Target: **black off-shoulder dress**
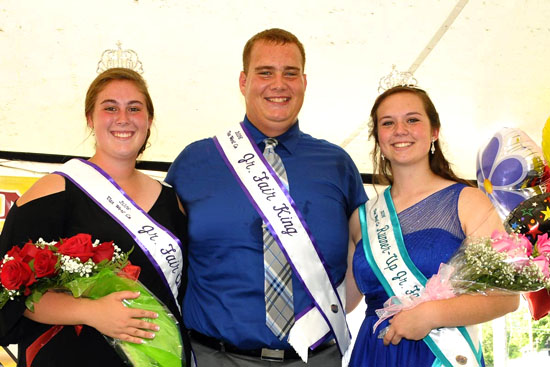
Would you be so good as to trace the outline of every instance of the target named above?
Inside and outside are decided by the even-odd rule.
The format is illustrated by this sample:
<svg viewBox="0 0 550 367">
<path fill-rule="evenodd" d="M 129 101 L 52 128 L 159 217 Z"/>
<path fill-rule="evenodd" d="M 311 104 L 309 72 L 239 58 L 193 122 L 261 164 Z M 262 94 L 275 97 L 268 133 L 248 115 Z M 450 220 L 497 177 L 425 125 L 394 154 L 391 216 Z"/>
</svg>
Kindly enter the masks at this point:
<svg viewBox="0 0 550 367">
<path fill-rule="evenodd" d="M 57 240 L 81 233 L 90 233 L 94 240 L 112 241 L 125 252 L 134 247 L 129 259 L 132 263 L 141 267 L 139 280 L 167 306 L 183 328 L 182 318 L 170 292 L 163 283 L 159 275 L 144 253 L 127 232 L 84 193 L 69 180 L 65 179 L 66 190 L 31 201 L 19 207 L 13 206 L 6 219 L 0 239 L 0 255 L 2 256 L 14 245 L 21 246 L 29 240 L 35 241 L 41 237 L 47 241 Z M 92 327 L 84 326 L 78 337 L 75 332 L 75 327 L 66 326 L 39 351 L 34 360 L 33 367 L 126 366 L 113 347 L 109 345 L 104 336 Z M 25 350 L 39 337 L 52 326 L 35 322 L 23 316 L 24 300 L 7 302 L 0 312 L 0 345 L 18 344 L 18 366 L 26 366 Z M 187 218 L 178 208 L 175 191 L 171 188 L 163 185 L 160 195 L 148 213 L 152 218 L 179 238 L 184 246 L 184 258 L 186 264 L 186 234 Z M 186 284 L 186 265 L 185 265 L 178 301 L 181 306 Z M 188 335 L 182 330 L 182 337 L 186 339 Z M 188 341 L 184 339 L 184 346 L 189 346 Z"/>
</svg>

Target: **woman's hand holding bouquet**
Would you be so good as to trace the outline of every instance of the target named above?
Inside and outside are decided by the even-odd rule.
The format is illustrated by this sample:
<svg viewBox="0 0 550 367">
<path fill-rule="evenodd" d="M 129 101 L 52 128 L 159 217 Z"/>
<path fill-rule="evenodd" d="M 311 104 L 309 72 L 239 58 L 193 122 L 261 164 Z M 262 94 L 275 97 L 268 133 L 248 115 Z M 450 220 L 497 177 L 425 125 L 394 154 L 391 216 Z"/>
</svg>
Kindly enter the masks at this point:
<svg viewBox="0 0 550 367">
<path fill-rule="evenodd" d="M 550 241 L 547 234 L 540 235 L 534 247 L 524 235 L 504 232 L 495 232 L 489 237 L 470 237 L 466 239 L 457 252 L 448 263 L 440 265 L 438 273 L 431 277 L 418 297 L 411 296 L 406 298 L 392 297 L 386 301 L 383 308 L 375 311 L 380 318 L 374 326 L 373 332 L 382 321 L 397 314 L 401 311 L 413 308 L 426 301 L 446 299 L 463 294 L 472 294 L 479 293 L 485 295 L 490 292 L 516 293 L 537 291 L 543 289 L 550 290 Z M 384 336 L 382 331 L 379 338 Z"/>
<path fill-rule="evenodd" d="M 28 242 L 21 248 L 15 245 L 4 257 L 0 270 L 0 309 L 9 301 L 22 296 L 26 296 L 25 305 L 32 312 L 35 305 L 48 290 L 55 290 L 69 292 L 75 297 L 85 297 L 98 304 L 87 318 L 89 324 L 105 335 L 112 338 L 107 338 L 126 360 L 134 366 L 182 366 L 183 354 L 181 337 L 177 320 L 163 304 L 137 280 L 140 268 L 128 262 L 129 253 L 124 253 L 112 242 L 92 242 L 90 234 L 79 234 L 71 238 L 49 243 L 40 239 L 36 243 Z M 144 338 L 126 337 L 127 342 L 119 340 L 128 326 L 128 319 L 132 319 L 131 326 L 142 330 L 140 337 Z M 27 349 L 27 363 L 29 366 L 40 347 L 34 348 Z M 47 343 L 63 326 L 54 326 L 46 339 Z M 120 323 L 113 323 L 113 311 L 122 315 Z M 105 313 L 105 308 L 109 309 L 110 316 Z M 146 330 L 159 330 L 153 334 Z M 158 316 L 152 323 L 151 316 Z"/>
<path fill-rule="evenodd" d="M 124 304 L 132 301 L 140 296 L 140 292 L 124 291 L 109 294 L 91 302 L 91 307 L 86 308 L 87 314 L 83 315 L 87 320 L 86 324 L 91 326 L 103 334 L 112 338 L 138 344 L 142 344 L 144 339 L 153 339 L 159 328 L 153 321 L 159 316 L 155 312 L 127 307 Z M 145 321 L 150 318 L 152 322 Z"/>
</svg>

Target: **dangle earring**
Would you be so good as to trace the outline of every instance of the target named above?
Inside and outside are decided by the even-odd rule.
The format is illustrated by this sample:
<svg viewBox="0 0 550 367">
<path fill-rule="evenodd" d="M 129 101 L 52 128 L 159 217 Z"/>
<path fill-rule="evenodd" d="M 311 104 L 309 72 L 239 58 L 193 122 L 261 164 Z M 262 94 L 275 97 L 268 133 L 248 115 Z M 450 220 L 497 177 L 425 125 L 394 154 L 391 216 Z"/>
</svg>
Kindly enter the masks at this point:
<svg viewBox="0 0 550 367">
<path fill-rule="evenodd" d="M 434 145 L 435 140 L 436 139 L 432 138 L 430 151 L 432 155 L 435 154 L 435 143 Z"/>
<path fill-rule="evenodd" d="M 380 153 L 381 159 L 383 162 L 385 159 L 385 155 L 384 157 L 383 153 Z"/>
</svg>

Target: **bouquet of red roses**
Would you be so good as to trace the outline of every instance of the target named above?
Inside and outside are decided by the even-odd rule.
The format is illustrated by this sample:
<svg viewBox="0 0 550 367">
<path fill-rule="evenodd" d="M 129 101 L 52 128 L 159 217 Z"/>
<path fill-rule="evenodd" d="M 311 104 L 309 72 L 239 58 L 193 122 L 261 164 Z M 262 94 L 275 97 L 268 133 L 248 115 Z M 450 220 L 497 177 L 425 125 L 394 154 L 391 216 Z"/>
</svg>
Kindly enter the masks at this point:
<svg viewBox="0 0 550 367">
<path fill-rule="evenodd" d="M 383 308 L 375 311 L 380 318 L 375 325 L 374 329 L 384 320 L 403 310 L 412 308 L 421 303 L 426 301 L 451 298 L 462 294 L 480 293 L 485 295 L 489 292 L 520 293 L 537 291 L 543 289 L 550 290 L 550 241 L 547 234 L 539 236 L 535 246 L 522 234 L 509 233 L 495 231 L 490 237 L 468 237 L 463 243 L 448 263 L 441 264 L 438 273 L 431 277 L 418 297 L 411 296 L 406 298 L 392 297 L 386 301 Z"/>
<path fill-rule="evenodd" d="M 112 242 L 93 242 L 90 234 L 79 234 L 70 238 L 52 242 L 46 242 L 40 238 L 36 243 L 28 242 L 22 248 L 15 246 L 6 253 L 0 266 L 0 308 L 16 297 L 26 296 L 25 304 L 28 309 L 33 311 L 35 302 L 39 301 L 43 294 L 50 289 L 69 291 L 76 297 L 100 298 L 114 292 L 127 290 L 140 292 L 140 296 L 136 299 L 126 301 L 126 306 L 154 311 L 160 316 L 153 321 L 161 327 L 154 339 L 144 340 L 144 344 L 135 344 L 121 341 L 106 337 L 122 356 L 134 366 L 170 366 L 182 366 L 182 343 L 178 323 L 165 305 L 161 302 L 138 281 L 139 267 L 132 265 L 128 260 L 129 253 L 125 253 Z"/>
</svg>

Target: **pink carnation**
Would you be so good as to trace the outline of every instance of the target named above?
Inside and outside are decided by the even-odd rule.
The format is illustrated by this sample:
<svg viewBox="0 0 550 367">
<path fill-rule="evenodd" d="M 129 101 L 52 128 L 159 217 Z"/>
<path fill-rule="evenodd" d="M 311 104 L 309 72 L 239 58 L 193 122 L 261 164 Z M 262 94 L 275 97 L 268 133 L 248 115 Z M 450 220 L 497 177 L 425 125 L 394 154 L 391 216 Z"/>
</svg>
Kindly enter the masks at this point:
<svg viewBox="0 0 550 367">
<path fill-rule="evenodd" d="M 546 234 L 540 235 L 538 236 L 536 245 L 539 254 L 550 254 L 550 240 L 548 237 L 548 233 L 544 233 Z"/>
<path fill-rule="evenodd" d="M 540 269 L 546 278 L 550 277 L 549 261 L 547 257 L 543 255 L 537 257 L 532 260 Z"/>
<path fill-rule="evenodd" d="M 492 240 L 491 243 L 494 250 L 498 252 L 502 252 L 506 253 L 510 257 L 520 257 L 531 256 L 533 248 L 531 243 L 524 235 L 520 234 L 513 236 L 500 232 L 496 231 L 491 236 Z"/>
</svg>

